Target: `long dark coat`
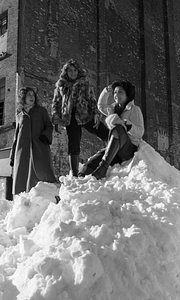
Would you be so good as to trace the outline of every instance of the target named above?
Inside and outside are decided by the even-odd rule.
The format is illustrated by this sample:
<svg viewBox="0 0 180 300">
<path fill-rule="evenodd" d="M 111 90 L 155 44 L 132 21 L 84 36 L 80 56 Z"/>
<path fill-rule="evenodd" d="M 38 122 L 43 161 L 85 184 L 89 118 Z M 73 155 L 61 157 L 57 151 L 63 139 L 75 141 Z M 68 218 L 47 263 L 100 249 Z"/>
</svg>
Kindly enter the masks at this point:
<svg viewBox="0 0 180 300">
<path fill-rule="evenodd" d="M 11 153 L 10 160 L 14 162 L 13 179 L 13 194 L 18 194 L 25 191 L 27 192 L 36 185 L 38 181 L 49 182 L 55 182 L 56 180 L 54 175 L 50 147 L 51 142 L 52 144 L 52 135 L 53 127 L 51 122 L 47 111 L 44 107 L 38 106 L 34 106 L 28 113 L 22 110 L 17 116 L 16 125 L 16 129 Z M 48 141 L 43 143 L 39 138 L 42 134 L 46 136 Z"/>
</svg>

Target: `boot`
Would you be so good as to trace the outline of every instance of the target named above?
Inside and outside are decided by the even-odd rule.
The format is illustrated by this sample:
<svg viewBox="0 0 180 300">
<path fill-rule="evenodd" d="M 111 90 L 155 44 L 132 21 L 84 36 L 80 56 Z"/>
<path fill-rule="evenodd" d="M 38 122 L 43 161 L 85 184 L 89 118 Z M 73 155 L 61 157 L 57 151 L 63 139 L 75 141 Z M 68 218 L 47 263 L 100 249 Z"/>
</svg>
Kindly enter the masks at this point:
<svg viewBox="0 0 180 300">
<path fill-rule="evenodd" d="M 71 155 L 69 155 L 69 163 L 70 169 L 72 173 L 72 176 L 77 177 L 78 177 L 79 169 L 79 155 L 73 154 Z"/>
<path fill-rule="evenodd" d="M 92 174 L 92 172 L 99 166 L 99 162 L 100 163 L 105 152 L 105 149 L 107 148 L 103 148 L 94 155 L 89 158 L 86 163 L 85 162 L 81 168 L 80 169 L 80 173 L 79 171 L 78 177 L 85 177 L 87 175 Z"/>
<path fill-rule="evenodd" d="M 87 175 L 91 174 L 94 170 L 94 169 L 87 167 L 89 166 L 83 165 L 83 167 L 79 173 L 78 172 L 78 177 L 85 177 Z"/>
<path fill-rule="evenodd" d="M 112 161 L 119 150 L 120 146 L 119 139 L 118 139 L 113 136 L 112 135 L 109 141 L 104 155 L 100 164 L 92 174 L 97 180 L 101 179 L 105 177 L 109 166 Z"/>
</svg>

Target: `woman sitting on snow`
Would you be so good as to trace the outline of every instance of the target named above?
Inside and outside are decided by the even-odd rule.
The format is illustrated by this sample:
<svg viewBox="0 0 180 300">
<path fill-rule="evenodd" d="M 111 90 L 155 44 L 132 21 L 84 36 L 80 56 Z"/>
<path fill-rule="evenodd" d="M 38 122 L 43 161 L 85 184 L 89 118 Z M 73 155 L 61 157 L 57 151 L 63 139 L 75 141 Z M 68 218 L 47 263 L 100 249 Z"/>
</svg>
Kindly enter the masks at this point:
<svg viewBox="0 0 180 300">
<path fill-rule="evenodd" d="M 143 116 L 140 108 L 134 104 L 135 91 L 135 87 L 131 83 L 127 81 L 114 81 L 111 86 L 104 88 L 98 100 L 98 108 L 100 112 L 107 116 L 105 121 L 110 131 L 108 143 L 106 148 L 101 150 L 87 161 L 83 166 L 79 174 L 81 176 L 91 174 L 99 180 L 105 177 L 109 166 L 117 163 L 121 164 L 123 161 L 131 159 L 138 148 L 139 143 L 144 133 L 144 125 Z M 114 102 L 110 104 L 108 103 L 111 96 L 113 96 Z"/>
</svg>

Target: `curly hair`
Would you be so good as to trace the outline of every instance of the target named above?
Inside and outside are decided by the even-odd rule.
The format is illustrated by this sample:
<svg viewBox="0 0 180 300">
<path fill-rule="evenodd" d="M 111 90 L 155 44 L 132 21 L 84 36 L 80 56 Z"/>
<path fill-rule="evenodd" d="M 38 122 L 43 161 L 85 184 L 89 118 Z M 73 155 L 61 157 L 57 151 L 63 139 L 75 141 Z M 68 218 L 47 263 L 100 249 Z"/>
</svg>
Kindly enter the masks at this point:
<svg viewBox="0 0 180 300">
<path fill-rule="evenodd" d="M 34 105 L 37 106 L 38 106 L 38 104 L 37 93 L 35 89 L 31 87 L 21 87 L 19 90 L 18 98 L 17 103 L 17 111 L 21 111 L 25 104 L 26 96 L 28 92 L 28 91 L 32 91 L 34 92 L 35 100 Z"/>
<path fill-rule="evenodd" d="M 117 81 L 114 81 L 111 86 L 113 91 L 113 95 L 114 93 L 115 88 L 119 86 L 123 88 L 126 92 L 128 98 L 130 102 L 131 101 L 134 99 L 135 95 L 135 86 L 128 81 L 126 80 L 121 80 Z"/>
<path fill-rule="evenodd" d="M 86 70 L 82 68 L 76 60 L 72 59 L 71 59 L 67 61 L 62 68 L 61 71 L 58 81 L 56 82 L 56 86 L 61 86 L 65 83 L 64 82 L 72 81 L 72 82 L 75 80 L 71 80 L 68 76 L 68 67 L 73 65 L 77 70 L 78 72 L 76 80 L 80 78 L 86 77 L 87 75 L 87 74 Z"/>
</svg>

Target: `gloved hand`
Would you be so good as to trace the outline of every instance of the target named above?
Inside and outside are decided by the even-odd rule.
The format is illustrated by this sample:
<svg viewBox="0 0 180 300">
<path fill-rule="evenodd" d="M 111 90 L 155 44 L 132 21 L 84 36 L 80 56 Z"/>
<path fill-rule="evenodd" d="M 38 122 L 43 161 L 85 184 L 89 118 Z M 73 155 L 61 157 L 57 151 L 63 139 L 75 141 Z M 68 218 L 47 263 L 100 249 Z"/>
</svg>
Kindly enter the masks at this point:
<svg viewBox="0 0 180 300">
<path fill-rule="evenodd" d="M 48 143 L 49 145 L 49 141 L 47 137 L 45 136 L 47 135 L 42 134 L 41 136 L 40 134 L 39 140 L 44 143 Z"/>
</svg>

